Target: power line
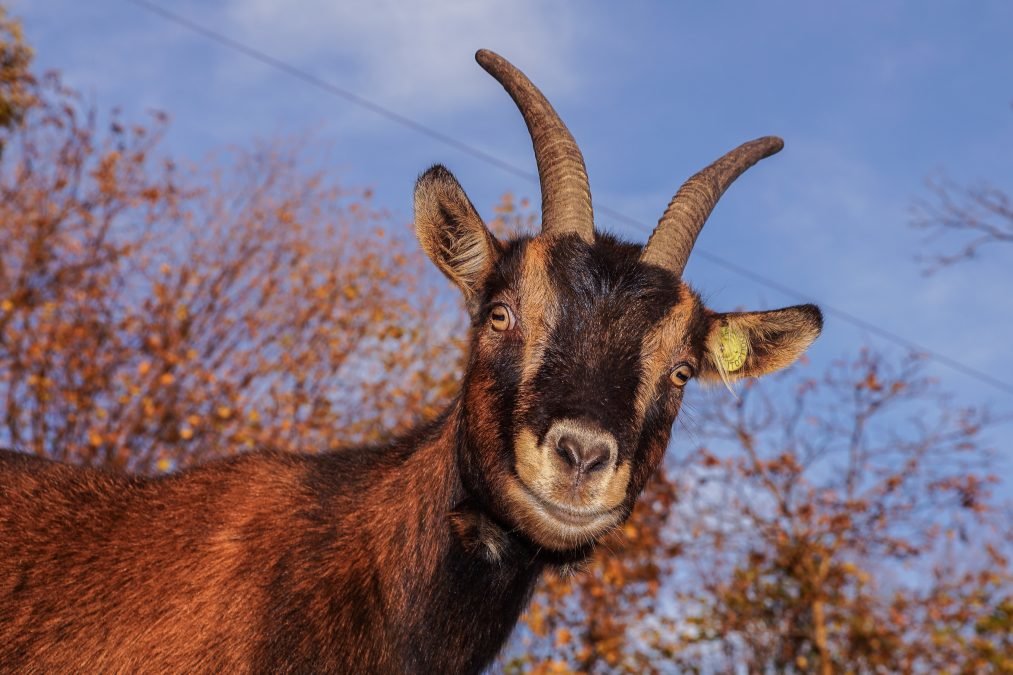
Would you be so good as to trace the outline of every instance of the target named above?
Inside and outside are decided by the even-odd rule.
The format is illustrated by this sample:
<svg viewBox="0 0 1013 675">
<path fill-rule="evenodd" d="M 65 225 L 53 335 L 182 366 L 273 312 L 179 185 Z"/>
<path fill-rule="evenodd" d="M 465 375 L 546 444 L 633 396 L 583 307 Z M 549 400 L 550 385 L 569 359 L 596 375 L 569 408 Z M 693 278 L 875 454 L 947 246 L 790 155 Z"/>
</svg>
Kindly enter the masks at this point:
<svg viewBox="0 0 1013 675">
<path fill-rule="evenodd" d="M 383 106 L 288 63 L 146 0 L 127 0 L 125 1 L 210 40 L 349 102 L 527 181 L 538 183 L 537 175 L 509 163 L 476 147 Z M 845 310 L 820 302 L 821 308 L 828 314 L 895 344 L 922 354 L 938 363 L 1013 396 L 1013 385 L 999 379 L 861 318 Z M 700 247 L 694 247 L 694 254 L 733 273 L 792 298 L 805 302 L 814 300 L 789 287 Z M 628 216 L 606 206 L 596 206 L 597 210 L 649 236 L 653 229 Z"/>
</svg>

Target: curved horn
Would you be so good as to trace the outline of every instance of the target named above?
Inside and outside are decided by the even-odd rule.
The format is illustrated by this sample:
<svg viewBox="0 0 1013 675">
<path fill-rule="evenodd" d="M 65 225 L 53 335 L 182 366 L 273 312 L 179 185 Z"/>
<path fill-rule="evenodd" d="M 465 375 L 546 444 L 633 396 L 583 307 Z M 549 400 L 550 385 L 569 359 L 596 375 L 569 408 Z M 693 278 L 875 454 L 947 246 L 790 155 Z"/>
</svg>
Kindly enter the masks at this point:
<svg viewBox="0 0 1013 675">
<path fill-rule="evenodd" d="M 573 137 L 547 100 L 522 72 L 496 53 L 483 49 L 476 52 L 476 61 L 503 86 L 516 103 L 527 125 L 532 141 L 538 169 L 542 199 L 542 232 L 546 234 L 575 233 L 589 243 L 593 241 L 594 234 L 593 215 L 588 177 L 582 155 Z"/>
<path fill-rule="evenodd" d="M 647 243 L 641 257 L 641 261 L 667 268 L 677 276 L 681 276 L 699 232 L 724 192 L 741 174 L 760 160 L 776 153 L 783 148 L 783 141 L 779 137 L 767 136 L 742 144 L 687 180 L 676 193 Z"/>
</svg>

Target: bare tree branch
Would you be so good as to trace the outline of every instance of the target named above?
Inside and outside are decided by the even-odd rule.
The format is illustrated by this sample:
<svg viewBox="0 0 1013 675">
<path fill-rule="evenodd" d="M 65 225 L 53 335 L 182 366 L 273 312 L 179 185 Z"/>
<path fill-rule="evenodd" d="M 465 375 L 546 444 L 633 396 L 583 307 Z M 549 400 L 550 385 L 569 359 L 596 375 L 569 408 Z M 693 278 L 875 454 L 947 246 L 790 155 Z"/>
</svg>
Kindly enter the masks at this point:
<svg viewBox="0 0 1013 675">
<path fill-rule="evenodd" d="M 912 226 L 927 231 L 926 244 L 932 243 L 937 251 L 918 254 L 915 259 L 920 263 L 925 274 L 932 274 L 945 267 L 974 258 L 982 248 L 1000 244 L 1013 244 L 1013 202 L 1008 193 L 987 183 L 968 186 L 962 186 L 943 176 L 935 176 L 925 181 L 932 197 L 917 201 L 913 207 Z"/>
</svg>

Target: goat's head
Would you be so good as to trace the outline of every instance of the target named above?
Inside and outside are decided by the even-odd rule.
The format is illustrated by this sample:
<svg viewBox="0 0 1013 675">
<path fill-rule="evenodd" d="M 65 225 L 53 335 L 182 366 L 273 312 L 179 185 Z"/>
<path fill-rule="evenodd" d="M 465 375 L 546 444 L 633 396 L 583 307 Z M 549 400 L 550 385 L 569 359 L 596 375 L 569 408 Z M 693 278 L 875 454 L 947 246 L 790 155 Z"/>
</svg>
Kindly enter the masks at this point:
<svg viewBox="0 0 1013 675">
<path fill-rule="evenodd" d="M 439 268 L 463 291 L 472 322 L 470 361 L 462 395 L 466 439 L 460 459 L 465 487 L 498 520 L 540 546 L 559 552 L 580 552 L 626 518 L 664 453 L 688 380 L 723 381 L 768 373 L 792 363 L 820 333 L 822 321 L 818 307 L 807 305 L 765 312 L 720 314 L 707 309 L 680 277 L 695 239 L 721 194 L 746 168 L 781 149 L 781 139 L 765 137 L 740 146 L 688 180 L 676 194 L 646 246 L 625 243 L 594 228 L 589 186 L 581 151 L 549 103 L 521 72 L 496 54 L 482 50 L 476 60 L 503 85 L 519 107 L 532 137 L 541 183 L 543 223 L 539 236 L 500 241 L 489 232 L 455 178 L 439 165 L 420 176 L 415 193 L 416 231 L 423 247 Z"/>
</svg>

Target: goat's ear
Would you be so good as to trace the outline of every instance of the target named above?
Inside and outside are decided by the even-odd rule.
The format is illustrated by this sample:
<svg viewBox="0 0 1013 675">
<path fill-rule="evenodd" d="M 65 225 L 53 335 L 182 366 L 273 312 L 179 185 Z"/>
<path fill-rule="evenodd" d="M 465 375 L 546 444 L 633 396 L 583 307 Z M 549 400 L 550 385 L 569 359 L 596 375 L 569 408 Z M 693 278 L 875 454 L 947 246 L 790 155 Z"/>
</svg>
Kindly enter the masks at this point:
<svg viewBox="0 0 1013 675">
<path fill-rule="evenodd" d="M 822 314 L 816 305 L 800 305 L 781 309 L 761 312 L 709 313 L 705 353 L 698 377 L 704 382 L 729 381 L 743 377 L 756 377 L 781 369 L 793 363 L 820 334 L 822 327 Z"/>
<path fill-rule="evenodd" d="M 481 285 L 493 268 L 499 253 L 499 243 L 488 230 L 458 182 L 445 167 L 437 164 L 421 175 L 416 183 L 414 199 L 415 227 L 417 236 L 424 251 L 443 273 L 461 289 L 468 304 L 469 310 L 473 311 Z"/>
</svg>

